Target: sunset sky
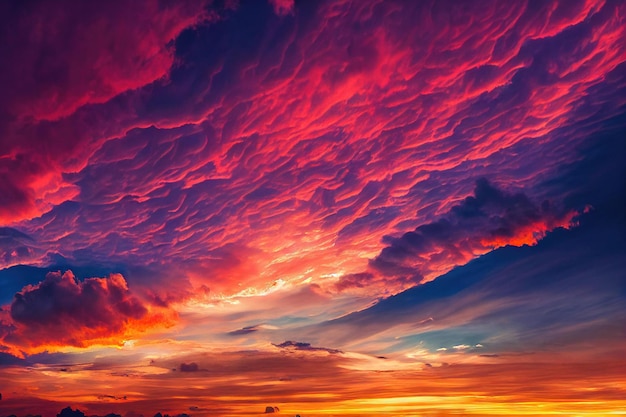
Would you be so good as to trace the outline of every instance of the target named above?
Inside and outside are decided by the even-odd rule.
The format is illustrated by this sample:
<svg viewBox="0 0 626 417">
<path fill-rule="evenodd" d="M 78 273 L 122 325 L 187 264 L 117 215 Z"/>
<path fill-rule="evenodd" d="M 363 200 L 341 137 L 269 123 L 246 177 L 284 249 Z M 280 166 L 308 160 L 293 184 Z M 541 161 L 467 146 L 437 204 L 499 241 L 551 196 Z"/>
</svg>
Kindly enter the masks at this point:
<svg viewBox="0 0 626 417">
<path fill-rule="evenodd" d="M 626 416 L 626 2 L 622 0 L 295 0 L 147 0 L 143 1 L 9 0 L 0 4 L 0 415 L 54 417 L 68 406 L 90 416 L 152 417 L 157 413 L 198 417 L 274 414 L 292 416 Z"/>
</svg>

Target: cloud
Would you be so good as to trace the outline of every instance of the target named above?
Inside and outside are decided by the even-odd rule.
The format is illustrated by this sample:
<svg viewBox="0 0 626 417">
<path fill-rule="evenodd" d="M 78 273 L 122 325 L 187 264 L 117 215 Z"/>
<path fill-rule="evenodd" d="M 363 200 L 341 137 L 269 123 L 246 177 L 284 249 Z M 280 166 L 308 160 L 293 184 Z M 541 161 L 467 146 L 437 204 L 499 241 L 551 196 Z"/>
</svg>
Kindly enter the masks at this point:
<svg viewBox="0 0 626 417">
<path fill-rule="evenodd" d="M 115 403 L 114 412 L 123 415 L 132 410 L 145 416 L 153 416 L 158 409 L 173 416 L 187 409 L 193 415 L 213 415 L 262 414 L 267 405 L 279 405 L 281 413 L 294 416 L 297 412 L 304 416 L 324 412 L 331 413 L 338 408 L 356 404 L 377 415 L 401 414 L 440 415 L 454 407 L 455 413 L 472 414 L 476 394 L 484 397 L 481 408 L 532 402 L 535 408 L 539 389 L 543 407 L 564 415 L 572 408 L 571 403 L 589 401 L 589 411 L 608 415 L 623 405 L 623 389 L 607 389 L 607 384 L 618 386 L 623 377 L 624 362 L 618 352 L 611 356 L 601 356 L 594 361 L 580 361 L 565 354 L 563 360 L 555 361 L 553 356 L 539 354 L 481 358 L 481 362 L 451 363 L 451 366 L 429 366 L 417 364 L 415 359 L 401 363 L 395 353 L 387 360 L 368 358 L 364 355 L 319 355 L 302 353 L 290 355 L 275 349 L 270 352 L 251 351 L 243 352 L 196 352 L 217 365 L 216 372 L 203 375 L 164 372 L 131 378 L 118 376 L 96 377 L 103 374 L 86 371 L 63 380 L 64 393 L 58 391 L 59 376 L 37 367 L 13 374 L 12 389 L 20 389 L 36 381 L 39 385 L 38 395 L 56 395 L 60 402 L 37 408 L 46 415 L 54 415 L 69 402 L 88 414 L 103 415 L 111 411 L 111 403 L 77 405 L 76 395 L 82 391 L 87 380 L 92 388 L 96 386 L 124 385 L 140 389 L 144 396 Z M 33 394 L 27 391 L 24 396 L 15 399 L 23 404 L 7 403 L 6 413 L 23 414 L 24 403 L 32 400 Z M 414 396 L 417 391 L 446 401 L 424 401 L 423 396 Z M 587 389 L 581 391 L 575 382 L 585 379 Z M 390 411 L 389 397 L 398 408 Z M 172 360 L 176 363 L 182 361 L 179 357 Z M 280 378 L 286 374 L 291 378 Z"/>
<path fill-rule="evenodd" d="M 189 363 L 181 363 L 179 367 L 179 368 L 181 372 L 195 372 L 199 371 L 199 367 L 198 367 L 197 363 L 193 362 Z"/>
<path fill-rule="evenodd" d="M 310 279 L 328 289 L 336 282 L 336 274 L 350 276 L 355 286 L 368 285 L 364 265 L 381 251 L 381 239 L 435 222 L 472 189 L 476 177 L 496 178 L 500 189 L 523 189 L 541 202 L 539 183 L 576 159 L 578 145 L 597 133 L 622 105 L 613 96 L 622 83 L 621 4 L 581 2 L 573 6 L 548 1 L 532 8 L 521 2 L 510 7 L 493 0 L 478 9 L 455 4 L 363 1 L 358 2 L 299 4 L 290 18 L 277 19 L 269 5 L 245 3 L 225 14 L 218 24 L 199 23 L 201 5 L 183 3 L 162 13 L 150 9 L 137 21 L 122 12 L 120 33 L 128 32 L 128 48 L 141 50 L 134 31 L 145 19 L 151 38 L 144 40 L 158 54 L 163 51 L 170 65 L 163 76 L 143 85 L 141 69 L 129 89 L 110 98 L 103 93 L 85 105 L 82 90 L 50 99 L 73 104 L 57 108 L 75 109 L 70 115 L 29 124 L 6 140 L 11 158 L 3 159 L 7 188 L 6 217 L 48 250 L 78 263 L 95 262 L 147 267 L 188 284 L 187 293 L 205 284 L 214 296 L 229 296 L 247 290 L 262 291 L 278 277 L 295 285 Z M 389 276 L 379 275 L 381 286 L 395 292 L 417 281 L 411 275 L 395 288 Z M 153 287 L 164 304 L 187 297 L 181 294 L 166 301 L 167 278 Z M 430 273 L 434 275 L 452 267 L 467 254 L 445 253 L 451 262 Z M 111 80 L 131 53 L 105 61 L 115 68 Z M 95 39 L 99 29 L 77 24 L 74 30 Z M 98 5 L 87 7 L 86 23 L 100 16 Z M 485 237 L 484 248 L 500 245 L 496 235 Z M 560 201 L 566 190 L 554 189 L 549 200 Z"/>
<path fill-rule="evenodd" d="M 106 344 L 121 345 L 124 339 L 152 327 L 170 325 L 174 315 L 170 312 L 144 303 L 131 293 L 123 276 L 119 274 L 112 274 L 105 278 L 89 278 L 78 282 L 71 271 L 47 273 L 45 280 L 35 285 L 29 285 L 15 295 L 10 307 L 10 323 L 2 341 L 15 349 L 31 353 L 66 346 L 85 347 L 95 344 Z"/>
<path fill-rule="evenodd" d="M 266 324 L 256 324 L 258 325 L 246 326 L 240 329 L 228 332 L 228 335 L 235 336 L 239 336 L 252 334 L 261 330 L 274 330 L 279 329 L 275 326 Z M 272 300 L 268 300 L 268 308 L 271 309 L 270 304 Z M 291 294 L 292 297 L 296 297 L 301 294 Z M 307 301 L 306 299 L 301 301 Z"/>
<path fill-rule="evenodd" d="M 477 180 L 473 196 L 467 197 L 434 222 L 421 225 L 414 230 L 403 234 L 399 237 L 385 236 L 382 241 L 388 245 L 369 263 L 371 271 L 343 276 L 335 287 L 340 291 L 352 288 L 363 288 L 368 290 L 373 286 L 395 287 L 392 292 L 397 288 L 406 288 L 417 283 L 430 281 L 455 266 L 464 264 L 470 260 L 497 248 L 509 245 L 515 246 L 534 245 L 549 232 L 559 227 L 568 228 L 572 226 L 576 211 L 557 208 L 547 200 L 540 204 L 535 203 L 523 193 L 509 193 L 496 188 L 484 178 Z"/>
<path fill-rule="evenodd" d="M 252 326 L 247 326 L 237 330 L 232 331 L 227 334 L 229 334 L 234 336 L 245 335 L 256 332 L 261 328 L 262 328 L 262 325 L 256 325 Z"/>
<path fill-rule="evenodd" d="M 448 213 L 435 222 L 422 225 L 398 238 L 387 236 L 382 240 L 388 244 L 370 264 L 376 271 L 386 274 L 416 273 L 430 279 L 440 274 L 439 265 L 463 265 L 467 260 L 496 248 L 508 245 L 518 246 L 536 244 L 547 232 L 559 227 L 570 227 L 576 212 L 556 208 L 547 200 L 540 204 L 533 203 L 524 193 L 511 194 L 494 187 L 484 178 L 477 181 L 473 196 L 466 197 L 461 203 L 452 207 Z"/>
<path fill-rule="evenodd" d="M 271 292 L 277 276 L 292 286 L 313 284 L 342 291 L 361 289 L 371 297 L 394 293 L 445 271 L 499 245 L 532 241 L 548 228 L 533 215 L 560 217 L 559 208 L 543 209 L 541 200 L 562 201 L 567 185 L 542 195 L 541 182 L 577 158 L 579 144 L 597 133 L 622 104 L 615 98 L 623 83 L 623 45 L 616 41 L 623 30 L 622 4 L 581 2 L 572 8 L 546 1 L 535 9 L 522 3 L 507 7 L 488 1 L 478 11 L 449 4 L 365 2 L 321 3 L 278 20 L 268 5 L 258 8 L 243 4 L 218 26 L 196 25 L 194 13 L 170 20 L 181 31 L 162 31 L 165 42 L 145 41 L 174 61 L 162 77 L 142 86 L 141 70 L 131 88 L 108 98 L 95 79 L 95 96 L 84 104 L 82 90 L 68 86 L 67 95 L 40 95 L 73 113 L 55 115 L 39 103 L 37 120 L 17 127 L 1 140 L 7 156 L 1 160 L 7 221 L 34 217 L 11 227 L 31 237 L 44 250 L 61 255 L 69 262 L 141 266 L 123 274 L 137 297 L 141 286 L 154 292 L 145 304 L 167 306 L 186 299 L 204 284 L 213 297 Z M 477 177 L 493 178 L 497 196 L 474 198 L 479 213 L 472 218 L 452 211 L 451 207 L 473 208 L 458 198 L 470 195 Z M 503 190 L 524 190 L 529 200 L 514 201 L 515 194 Z M 79 33 L 92 34 L 92 29 L 79 26 Z M 129 27 L 129 45 L 137 39 Z M 334 317 L 346 313 L 333 306 Z M 31 263 L 47 262 L 35 255 Z M 148 12 L 139 21 L 154 19 Z"/>
<path fill-rule="evenodd" d="M 417 343 L 422 343 L 431 352 L 442 351 L 472 352 L 478 349 L 483 354 L 499 354 L 516 352 L 541 351 L 559 352 L 566 348 L 570 355 L 609 355 L 621 341 L 623 331 L 614 324 L 623 321 L 625 313 L 622 307 L 626 287 L 621 272 L 626 266 L 623 259 L 624 241 L 615 231 L 619 215 L 608 212 L 591 212 L 580 217 L 581 226 L 567 230 L 561 229 L 549 235 L 534 246 L 500 248 L 482 256 L 435 279 L 380 301 L 368 308 L 303 330 L 299 337 L 309 337 L 317 343 L 338 345 L 348 349 L 358 346 L 366 351 L 384 346 L 387 352 L 403 352 L 414 348 Z"/>
<path fill-rule="evenodd" d="M 269 0 L 269 1 L 273 8 L 275 13 L 280 16 L 284 16 L 293 13 L 294 9 L 294 0 Z"/>
<path fill-rule="evenodd" d="M 54 120 L 71 114 L 78 108 L 90 103 L 102 103 L 123 92 L 144 86 L 167 75 L 174 61 L 173 51 L 170 44 L 182 30 L 206 18 L 203 9 L 205 2 L 178 2 L 174 4 L 127 4 L 117 1 L 100 4 L 78 4 L 64 0 L 51 9 L 44 2 L 36 1 L 27 6 L 5 7 L 3 13 L 4 27 L 12 27 L 2 33 L 7 45 L 3 50 L 3 61 L 12 63 L 2 67 L 2 87 L 6 93 L 0 103 L 2 110 L 23 118 Z"/>
<path fill-rule="evenodd" d="M 340 350 L 321 347 L 315 347 L 310 344 L 311 343 L 301 342 L 286 341 L 279 344 L 272 344 L 281 349 L 293 350 L 302 351 L 321 351 L 333 354 L 342 353 Z"/>
<path fill-rule="evenodd" d="M 16 229 L 8 227 L 0 227 L 0 269 L 4 269 L 15 265 L 28 263 L 37 260 L 41 252 L 34 240 L 28 235 Z"/>
<path fill-rule="evenodd" d="M 0 220 L 7 221 L 27 219 L 42 214 L 53 206 L 76 196 L 78 191 L 74 185 L 65 181 L 62 174 L 84 165 L 89 155 L 103 138 L 94 137 L 87 125 L 78 120 L 63 120 L 73 117 L 85 107 L 105 103 L 122 94 L 143 87 L 166 77 L 175 61 L 172 42 L 184 29 L 207 19 L 204 1 L 188 1 L 172 3 L 126 4 L 118 0 L 101 4 L 84 4 L 63 0 L 51 8 L 44 1 L 35 1 L 28 4 L 3 5 L 0 13 L 2 30 L 0 36 L 5 47 L 0 53 L 0 60 L 7 63 L 0 70 L 0 89 L 5 92 L 0 100 L 0 145 L 4 151 L 0 163 Z"/>
<path fill-rule="evenodd" d="M 83 412 L 78 409 L 74 410 L 72 408 L 68 406 L 60 411 L 60 413 L 56 416 L 59 417 L 86 417 L 86 416 Z"/>
<path fill-rule="evenodd" d="M 163 414 L 159 412 L 155 414 L 154 417 L 191 417 L 187 414 L 185 413 L 178 414 L 171 416 L 168 414 Z"/>
</svg>

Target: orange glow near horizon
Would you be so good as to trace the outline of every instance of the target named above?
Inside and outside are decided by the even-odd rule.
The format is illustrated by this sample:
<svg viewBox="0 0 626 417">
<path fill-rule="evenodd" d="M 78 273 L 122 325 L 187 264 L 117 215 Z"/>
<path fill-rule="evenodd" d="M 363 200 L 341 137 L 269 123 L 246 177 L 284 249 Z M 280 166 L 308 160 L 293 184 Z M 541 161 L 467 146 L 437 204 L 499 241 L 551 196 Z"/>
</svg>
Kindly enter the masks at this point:
<svg viewBox="0 0 626 417">
<path fill-rule="evenodd" d="M 258 354 L 263 362 L 288 365 L 279 369 L 241 369 L 239 373 L 225 374 L 221 367 L 204 369 L 191 373 L 176 372 L 153 365 L 113 370 L 89 370 L 87 366 L 64 369 L 58 368 L 8 369 L 0 380 L 3 385 L 11 384 L 13 392 L 2 398 L 7 412 L 20 412 L 28 402 L 40 402 L 43 417 L 52 416 L 68 403 L 82 403 L 81 412 L 103 415 L 114 409 L 121 414 L 141 410 L 144 414 L 160 410 L 175 413 L 187 412 L 199 417 L 215 415 L 243 416 L 261 414 L 267 405 L 278 406 L 282 415 L 330 416 L 335 415 L 375 416 L 380 415 L 520 416 L 535 415 L 584 416 L 603 416 L 621 413 L 626 405 L 623 377 L 626 367 L 623 361 L 598 362 L 592 366 L 585 362 L 521 362 L 502 360 L 497 363 L 456 365 L 433 367 L 416 367 L 405 364 L 404 368 L 393 371 L 349 370 L 341 366 L 342 358 L 331 359 L 332 366 L 324 357 L 300 355 L 296 358 L 285 358 L 285 353 L 267 352 Z M 208 360 L 220 361 L 219 355 L 211 355 Z M 226 361 L 236 360 L 233 354 L 227 354 Z M 85 383 L 90 386 L 90 393 L 84 390 Z M 240 360 L 247 361 L 243 352 Z"/>
</svg>

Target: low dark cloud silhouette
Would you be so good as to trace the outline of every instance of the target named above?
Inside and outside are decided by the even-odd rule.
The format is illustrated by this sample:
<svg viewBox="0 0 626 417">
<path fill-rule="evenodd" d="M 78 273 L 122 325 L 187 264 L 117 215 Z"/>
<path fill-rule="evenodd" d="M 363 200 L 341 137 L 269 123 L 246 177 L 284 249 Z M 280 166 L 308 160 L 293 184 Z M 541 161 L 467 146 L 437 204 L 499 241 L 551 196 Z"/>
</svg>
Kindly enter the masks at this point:
<svg viewBox="0 0 626 417">
<path fill-rule="evenodd" d="M 199 371 L 199 367 L 196 362 L 193 362 L 189 363 L 181 363 L 179 368 L 181 372 L 195 372 Z"/>
<path fill-rule="evenodd" d="M 275 346 L 282 349 L 292 349 L 306 351 L 324 351 L 333 354 L 342 353 L 342 351 L 340 350 L 321 347 L 313 347 L 310 343 L 289 341 L 284 342 L 279 344 L 272 344 Z"/>
<path fill-rule="evenodd" d="M 255 326 L 247 326 L 240 329 L 229 332 L 228 334 L 234 336 L 244 335 L 248 334 L 253 333 L 259 330 L 259 326 L 257 325 L 253 325 Z"/>
<path fill-rule="evenodd" d="M 170 416 L 169 414 L 163 414 L 159 412 L 155 414 L 154 417 L 190 417 L 188 414 L 184 413 L 174 415 Z"/>
<path fill-rule="evenodd" d="M 38 414 L 39 415 L 28 414 L 23 417 L 42 417 L 42 416 Z M 17 415 L 13 414 L 9 415 L 5 417 L 18 417 Z"/>
<path fill-rule="evenodd" d="M 88 416 L 78 408 L 74 410 L 70 405 L 57 413 L 57 417 L 122 417 L 122 415 L 115 413 L 109 413 L 102 416 L 93 414 Z M 163 414 L 159 412 L 154 415 L 154 417 L 192 417 L 185 413 L 176 414 L 176 415 Z M 129 417 L 139 417 L 144 416 L 141 414 L 137 414 L 133 412 L 129 412 L 124 416 Z M 39 415 L 33 415 L 29 414 L 24 417 L 42 417 Z M 16 417 L 18 416 L 13 415 L 12 415 L 6 417 Z"/>
<path fill-rule="evenodd" d="M 74 410 L 70 407 L 69 406 L 61 410 L 61 412 L 57 414 L 57 417 L 86 417 L 86 416 L 83 412 L 78 409 Z"/>
</svg>

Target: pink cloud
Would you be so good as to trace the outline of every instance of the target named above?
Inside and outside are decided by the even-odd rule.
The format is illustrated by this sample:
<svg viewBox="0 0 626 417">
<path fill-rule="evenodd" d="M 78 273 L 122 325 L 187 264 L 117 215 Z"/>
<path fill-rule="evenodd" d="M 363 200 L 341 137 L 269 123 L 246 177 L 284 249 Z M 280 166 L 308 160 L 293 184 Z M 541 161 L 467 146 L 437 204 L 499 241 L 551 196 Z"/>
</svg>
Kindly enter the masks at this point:
<svg viewBox="0 0 626 417">
<path fill-rule="evenodd" d="M 278 278 L 296 283 L 330 281 L 338 275 L 358 274 L 384 247 L 380 240 L 437 220 L 471 192 L 475 178 L 492 178 L 505 188 L 528 190 L 531 199 L 544 200 L 536 185 L 576 158 L 576 146 L 600 126 L 579 124 L 596 114 L 609 119 L 619 108 L 619 100 L 599 95 L 595 100 L 585 100 L 598 85 L 615 90 L 620 81 L 615 75 L 625 50 L 617 40 L 623 31 L 621 4 L 582 1 L 571 7 L 552 1 L 539 8 L 488 2 L 478 11 L 456 4 L 372 2 L 319 2 L 305 23 L 296 13 L 272 38 L 241 38 L 227 28 L 219 36 L 199 30 L 183 42 L 169 78 L 132 91 L 100 105 L 85 106 L 71 117 L 38 127 L 55 145 L 51 152 L 68 152 L 54 171 L 62 184 L 76 186 L 72 204 L 47 206 L 51 213 L 21 224 L 26 232 L 36 232 L 51 252 L 82 261 L 134 263 L 165 271 L 164 262 L 178 265 L 173 275 L 230 295 L 250 287 L 265 288 Z M 34 186 L 46 170 L 45 158 L 30 155 L 21 166 L 17 158 L 7 170 L 11 185 L 25 196 L 19 210 L 7 209 L 8 220 L 39 216 L 46 209 L 27 210 L 40 192 Z M 213 57 L 199 39 L 206 35 L 213 54 L 241 41 L 244 53 Z M 522 240 L 550 229 L 539 223 L 528 225 Z M 442 270 L 453 266 L 457 261 L 441 259 Z M 502 244 L 483 236 L 485 248 Z M 550 197 L 559 202 L 562 192 Z M 25 175 L 27 165 L 34 173 Z"/>
<path fill-rule="evenodd" d="M 293 13 L 294 7 L 294 0 L 268 0 L 274 9 L 274 11 L 277 15 L 282 16 L 287 15 Z"/>
</svg>

